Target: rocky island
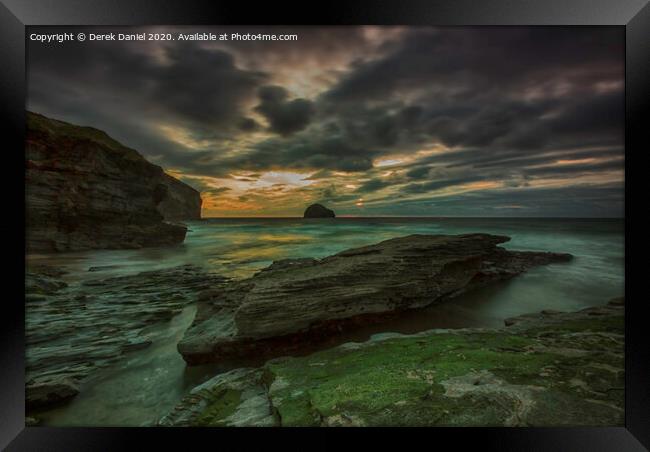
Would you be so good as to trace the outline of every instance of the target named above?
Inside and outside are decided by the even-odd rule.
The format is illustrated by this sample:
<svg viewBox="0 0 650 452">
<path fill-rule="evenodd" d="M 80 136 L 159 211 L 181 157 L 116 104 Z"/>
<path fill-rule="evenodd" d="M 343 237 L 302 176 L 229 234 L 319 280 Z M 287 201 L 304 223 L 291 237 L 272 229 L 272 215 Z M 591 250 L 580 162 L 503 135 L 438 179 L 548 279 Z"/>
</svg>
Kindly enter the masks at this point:
<svg viewBox="0 0 650 452">
<path fill-rule="evenodd" d="M 167 245 L 183 242 L 187 228 L 178 221 L 201 219 L 201 195 L 191 187 L 165 173 L 162 168 L 149 162 L 136 151 L 122 145 L 101 131 L 90 127 L 82 127 L 27 112 L 26 161 L 26 231 L 28 252 L 51 252 L 90 249 L 115 249 Z"/>
<path fill-rule="evenodd" d="M 331 210 L 320 204 L 313 204 L 308 206 L 304 213 L 303 218 L 335 218 L 335 213 Z"/>
<path fill-rule="evenodd" d="M 571 254 L 509 251 L 496 245 L 509 241 L 509 237 L 484 234 L 460 235 L 413 235 L 391 239 L 373 245 L 347 250 L 323 259 L 288 259 L 277 261 L 250 278 L 233 282 L 201 293 L 196 318 L 178 345 L 178 350 L 189 364 L 217 361 L 225 357 L 265 354 L 277 354 L 298 348 L 303 344 L 336 334 L 344 327 L 379 319 L 383 316 L 423 307 L 485 284 L 514 277 L 534 266 L 571 260 Z"/>
</svg>

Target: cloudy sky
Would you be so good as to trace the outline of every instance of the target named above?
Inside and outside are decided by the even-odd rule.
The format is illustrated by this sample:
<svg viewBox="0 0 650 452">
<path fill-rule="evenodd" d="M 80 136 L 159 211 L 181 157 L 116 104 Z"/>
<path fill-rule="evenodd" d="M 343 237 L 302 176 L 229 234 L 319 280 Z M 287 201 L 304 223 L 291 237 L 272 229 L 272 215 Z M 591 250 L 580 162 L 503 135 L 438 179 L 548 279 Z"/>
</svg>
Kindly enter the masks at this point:
<svg viewBox="0 0 650 452">
<path fill-rule="evenodd" d="M 286 27 L 165 27 L 130 29 L 110 28 L 85 29 L 89 32 L 132 32 L 296 33 L 298 41 L 150 42 L 69 42 L 62 44 L 28 43 L 28 109 L 57 119 L 98 128 L 202 192 L 205 216 L 299 216 L 310 202 L 322 202 L 342 216 L 623 216 L 624 195 L 624 30 L 619 27 L 442 27 Z M 78 28 L 31 28 L 29 32 L 82 31 Z"/>
</svg>

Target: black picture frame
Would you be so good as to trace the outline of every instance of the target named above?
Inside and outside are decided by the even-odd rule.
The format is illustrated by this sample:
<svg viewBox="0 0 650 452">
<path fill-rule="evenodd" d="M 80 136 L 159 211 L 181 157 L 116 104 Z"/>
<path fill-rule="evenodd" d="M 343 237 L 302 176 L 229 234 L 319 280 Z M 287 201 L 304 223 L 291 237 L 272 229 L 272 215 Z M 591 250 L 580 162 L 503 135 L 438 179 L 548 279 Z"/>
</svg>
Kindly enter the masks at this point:
<svg viewBox="0 0 650 452">
<path fill-rule="evenodd" d="M 284 445 L 340 447 L 341 430 L 300 430 L 319 437 L 318 441 L 296 439 L 296 429 L 264 429 L 249 435 L 249 429 L 74 428 L 25 427 L 24 418 L 24 191 L 25 72 L 26 50 L 25 27 L 32 25 L 146 25 L 293 24 L 471 25 L 611 25 L 625 27 L 626 43 L 626 170 L 625 239 L 626 298 L 630 299 L 632 279 L 629 266 L 632 254 L 630 212 L 631 172 L 642 163 L 642 144 L 648 133 L 644 119 L 650 97 L 646 86 L 650 78 L 650 7 L 647 0 L 501 0 L 479 1 L 465 0 L 445 1 L 419 0 L 381 1 L 348 0 L 344 2 L 296 3 L 188 0 L 0 0 L 0 109 L 3 113 L 5 170 L 3 176 L 6 219 L 1 223 L 7 252 L 5 256 L 5 285 L 1 318 L 0 393 L 0 447 L 12 450 L 123 450 L 145 443 L 148 449 L 160 447 L 196 447 L 197 441 L 205 441 L 215 447 L 229 447 L 226 442 L 237 437 L 237 447 L 244 447 L 261 434 L 279 440 L 278 435 L 293 435 L 281 439 Z M 602 451 L 646 450 L 650 445 L 650 355 L 645 317 L 642 312 L 643 299 L 626 302 L 626 405 L 625 428 L 495 428 L 441 429 L 416 432 L 419 440 L 429 441 L 432 446 L 445 444 L 462 449 L 469 444 L 482 448 L 504 450 Z M 413 444 L 413 430 L 355 429 L 355 434 L 393 442 L 402 447 Z"/>
</svg>

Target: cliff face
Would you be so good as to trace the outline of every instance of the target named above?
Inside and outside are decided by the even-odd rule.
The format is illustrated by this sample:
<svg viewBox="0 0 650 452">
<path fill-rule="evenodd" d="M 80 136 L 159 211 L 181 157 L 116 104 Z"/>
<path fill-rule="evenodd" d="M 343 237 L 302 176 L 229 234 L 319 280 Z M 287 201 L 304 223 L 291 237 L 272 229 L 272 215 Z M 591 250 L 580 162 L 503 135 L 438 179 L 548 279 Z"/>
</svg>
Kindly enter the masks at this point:
<svg viewBox="0 0 650 452">
<path fill-rule="evenodd" d="M 202 200 L 197 191 L 184 183 L 167 174 L 164 174 L 160 181 L 161 186 L 164 187 L 164 195 L 156 207 L 158 211 L 167 221 L 177 221 L 201 219 L 201 210 Z"/>
<path fill-rule="evenodd" d="M 27 252 L 70 251 L 74 250 L 135 248 L 173 244 L 184 240 L 187 227 L 167 222 L 200 218 L 201 198 L 197 191 L 168 175 L 159 167 L 148 162 L 137 152 L 122 145 L 97 129 L 77 126 L 32 113 L 27 114 L 26 161 L 26 190 Z"/>
</svg>

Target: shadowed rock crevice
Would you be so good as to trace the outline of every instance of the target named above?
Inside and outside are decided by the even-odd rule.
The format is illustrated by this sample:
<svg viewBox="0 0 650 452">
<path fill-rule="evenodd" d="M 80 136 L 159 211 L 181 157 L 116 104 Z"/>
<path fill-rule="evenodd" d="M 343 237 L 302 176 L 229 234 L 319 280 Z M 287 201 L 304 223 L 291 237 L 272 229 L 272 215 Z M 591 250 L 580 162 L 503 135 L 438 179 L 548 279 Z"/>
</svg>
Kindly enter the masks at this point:
<svg viewBox="0 0 650 452">
<path fill-rule="evenodd" d="M 624 424 L 624 307 L 621 299 L 606 305 L 567 313 L 551 312 L 527 315 L 510 320 L 511 327 L 480 329 L 433 330 L 411 335 L 383 334 L 361 343 L 349 343 L 303 357 L 284 357 L 271 360 L 259 368 L 239 369 L 217 376 L 196 389 L 158 423 L 163 426 L 234 425 L 231 414 L 208 417 L 204 413 L 236 412 L 252 405 L 243 394 L 265 387 L 268 403 L 255 405 L 254 413 L 248 412 L 251 423 L 239 422 L 235 425 L 260 425 L 257 419 L 280 426 L 615 426 Z M 234 408 L 227 390 L 238 390 Z"/>
</svg>

